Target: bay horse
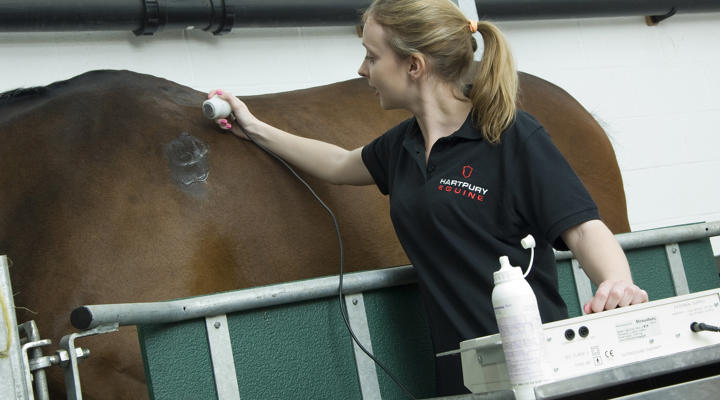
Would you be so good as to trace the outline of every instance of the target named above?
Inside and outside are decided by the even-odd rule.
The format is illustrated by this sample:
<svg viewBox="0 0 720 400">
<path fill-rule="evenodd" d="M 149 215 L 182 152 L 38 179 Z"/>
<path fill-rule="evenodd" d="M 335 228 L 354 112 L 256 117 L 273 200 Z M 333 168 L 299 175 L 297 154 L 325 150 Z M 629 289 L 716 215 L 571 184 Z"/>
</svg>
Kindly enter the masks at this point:
<svg viewBox="0 0 720 400">
<path fill-rule="evenodd" d="M 45 87 L 17 90 L 0 95 L 0 252 L 12 259 L 11 276 L 19 321 L 36 320 L 42 337 L 55 341 L 74 330 L 69 323 L 70 312 L 79 305 L 157 301 L 337 274 L 339 252 L 334 227 L 326 213 L 286 169 L 252 143 L 221 132 L 200 110 L 206 94 L 158 77 L 126 71 L 92 71 Z M 535 76 L 520 73 L 520 106 L 543 124 L 596 200 L 602 217 L 614 233 L 629 231 L 623 186 L 615 155 L 607 136 L 590 114 L 564 90 Z M 363 78 L 286 93 L 241 97 L 260 119 L 285 130 L 352 148 L 360 147 L 409 116 L 401 111 L 383 111 Z M 308 178 L 310 184 L 337 215 L 343 238 L 347 271 L 406 265 L 408 261 L 397 241 L 389 217 L 388 202 L 375 187 L 339 187 Z M 135 328 L 121 328 L 120 332 L 83 339 L 81 346 L 90 348 L 93 354 L 80 365 L 85 399 L 138 399 L 147 397 Z M 204 171 L 193 184 L 180 183 L 172 149 L 179 147 L 203 158 Z M 64 396 L 62 373 L 56 368 L 49 376 L 54 398 Z"/>
</svg>

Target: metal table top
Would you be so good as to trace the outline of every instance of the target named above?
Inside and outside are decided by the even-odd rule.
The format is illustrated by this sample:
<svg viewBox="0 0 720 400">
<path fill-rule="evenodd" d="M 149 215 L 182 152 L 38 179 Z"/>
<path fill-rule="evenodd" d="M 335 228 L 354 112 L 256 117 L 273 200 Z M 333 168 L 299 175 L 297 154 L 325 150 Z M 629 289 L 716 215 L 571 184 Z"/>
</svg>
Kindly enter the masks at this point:
<svg viewBox="0 0 720 400">
<path fill-rule="evenodd" d="M 540 385 L 535 388 L 537 400 L 572 398 L 614 398 L 620 400 L 654 400 L 658 399 L 679 400 L 716 400 L 720 391 L 720 375 L 716 375 L 720 369 L 720 344 L 633 363 L 618 367 Z M 672 382 L 668 379 L 658 379 L 656 387 L 638 387 L 635 393 L 632 387 L 633 383 L 652 378 L 676 375 L 697 368 L 708 372 L 711 376 L 696 376 L 683 381 L 680 377 L 678 382 Z M 481 394 L 468 394 L 434 398 L 431 400 L 514 400 L 512 391 L 498 391 Z M 615 388 L 627 384 L 630 392 L 608 395 Z M 591 393 L 597 397 L 587 396 Z"/>
</svg>

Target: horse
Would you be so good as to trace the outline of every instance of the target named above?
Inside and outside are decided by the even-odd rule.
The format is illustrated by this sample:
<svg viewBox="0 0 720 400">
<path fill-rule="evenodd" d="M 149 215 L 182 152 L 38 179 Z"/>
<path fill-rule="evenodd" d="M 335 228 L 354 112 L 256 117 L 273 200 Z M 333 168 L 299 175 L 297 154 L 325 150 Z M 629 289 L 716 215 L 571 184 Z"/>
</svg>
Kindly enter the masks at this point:
<svg viewBox="0 0 720 400">
<path fill-rule="evenodd" d="M 252 143 L 220 131 L 214 123 L 203 116 L 200 106 L 206 94 L 158 77 L 127 71 L 99 70 L 43 87 L 16 90 L 0 95 L 0 251 L 12 260 L 11 274 L 19 321 L 36 320 L 42 337 L 56 340 L 73 331 L 69 323 L 70 312 L 79 305 L 157 301 L 337 274 L 339 261 L 338 241 L 331 219 L 298 181 L 283 166 Z M 629 231 L 624 191 L 614 151 L 604 131 L 587 111 L 564 90 L 540 78 L 520 72 L 519 107 L 535 116 L 546 127 L 558 148 L 565 155 L 597 203 L 603 219 L 614 233 Z M 361 78 L 307 89 L 241 98 L 260 119 L 285 130 L 350 148 L 362 146 L 409 116 L 405 111 L 383 111 L 365 80 Z M 306 180 L 336 214 L 343 240 L 347 272 L 409 264 L 390 223 L 388 203 L 375 187 L 333 186 L 306 176 Z M 146 399 L 147 392 L 135 329 L 125 326 L 116 333 L 85 338 L 81 344 L 93 352 L 80 366 L 84 396 L 88 399 Z M 51 369 L 48 377 L 54 399 L 64 395 L 63 377 L 58 368 Z"/>
</svg>

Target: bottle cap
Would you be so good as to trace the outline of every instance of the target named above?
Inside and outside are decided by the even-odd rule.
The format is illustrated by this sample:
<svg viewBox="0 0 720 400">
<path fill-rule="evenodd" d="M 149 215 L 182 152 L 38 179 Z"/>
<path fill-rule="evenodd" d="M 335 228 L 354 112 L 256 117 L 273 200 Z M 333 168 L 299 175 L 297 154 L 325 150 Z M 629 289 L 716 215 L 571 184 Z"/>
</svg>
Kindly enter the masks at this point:
<svg viewBox="0 0 720 400">
<path fill-rule="evenodd" d="M 526 249 L 535 248 L 536 244 L 536 243 L 533 236 L 529 234 L 526 237 L 521 240 L 521 244 L 524 249 Z"/>
<path fill-rule="evenodd" d="M 523 274 L 521 268 L 512 266 L 509 261 L 509 258 L 506 256 L 502 256 L 499 258 L 500 266 L 500 270 L 493 272 L 494 284 L 496 285 L 503 282 L 511 280 L 519 279 L 523 279 Z"/>
</svg>

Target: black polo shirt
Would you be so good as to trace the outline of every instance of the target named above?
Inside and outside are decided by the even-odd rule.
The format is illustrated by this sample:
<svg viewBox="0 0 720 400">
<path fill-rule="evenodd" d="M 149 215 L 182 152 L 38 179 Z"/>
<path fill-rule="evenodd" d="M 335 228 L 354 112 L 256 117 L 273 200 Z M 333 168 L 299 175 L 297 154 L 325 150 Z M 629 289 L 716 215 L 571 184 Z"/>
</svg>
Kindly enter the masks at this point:
<svg viewBox="0 0 720 400">
<path fill-rule="evenodd" d="M 529 114 L 519 111 L 514 122 L 501 136 L 501 143 L 493 145 L 483 139 L 469 117 L 459 130 L 435 142 L 426 165 L 424 140 L 416 120 L 412 118 L 393 128 L 363 148 L 362 158 L 381 192 L 390 195 L 390 213 L 398 238 L 418 274 L 419 285 L 429 320 L 435 351 L 440 352 L 458 348 L 460 341 L 498 332 L 491 303 L 492 273 L 499 268 L 498 258 L 506 254 L 513 265 L 526 269 L 530 252 L 521 247 L 520 240 L 531 233 L 537 242 L 534 265 L 528 279 L 537 297 L 543 322 L 567 318 L 567 309 L 558 291 L 557 273 L 552 247 L 568 249 L 560 236 L 565 230 L 586 221 L 600 218 L 595 203 L 564 157 L 554 145 L 545 129 Z M 456 389 L 448 389 L 454 383 L 438 382 L 440 394 L 463 392 L 459 357 L 445 357 L 436 367 L 449 373 L 442 379 L 455 380 Z"/>
</svg>

